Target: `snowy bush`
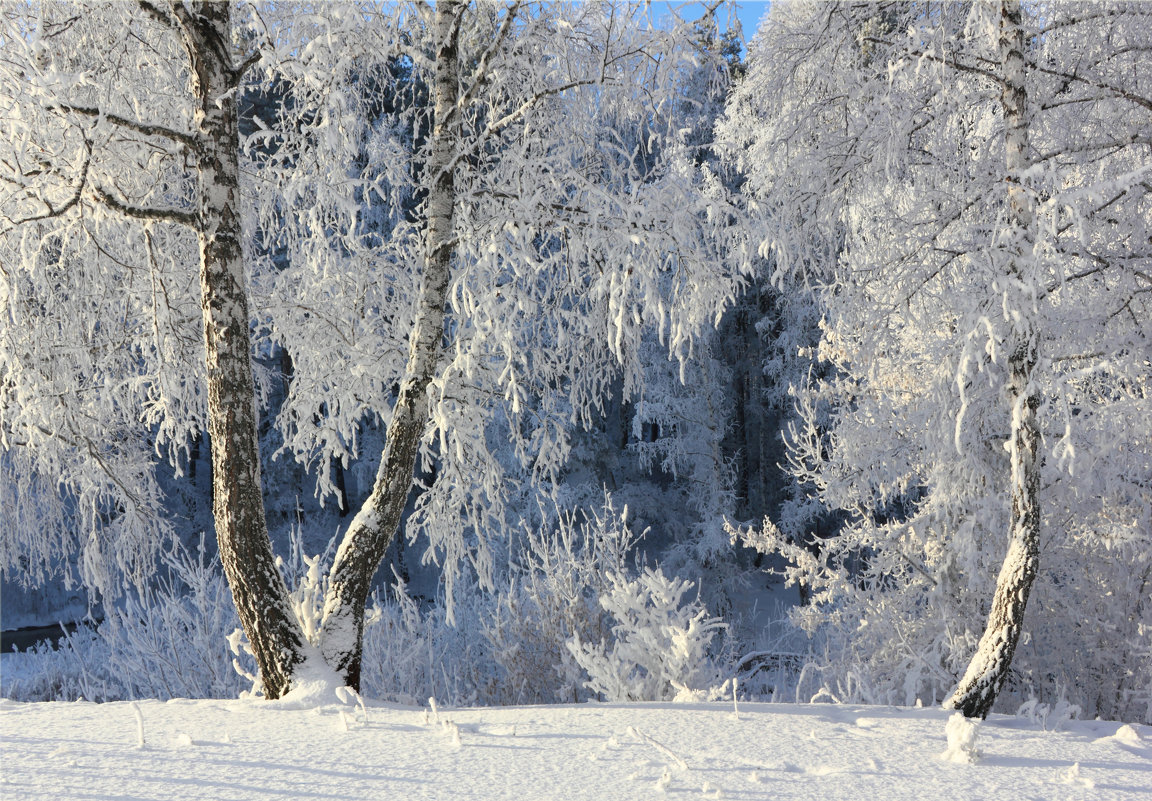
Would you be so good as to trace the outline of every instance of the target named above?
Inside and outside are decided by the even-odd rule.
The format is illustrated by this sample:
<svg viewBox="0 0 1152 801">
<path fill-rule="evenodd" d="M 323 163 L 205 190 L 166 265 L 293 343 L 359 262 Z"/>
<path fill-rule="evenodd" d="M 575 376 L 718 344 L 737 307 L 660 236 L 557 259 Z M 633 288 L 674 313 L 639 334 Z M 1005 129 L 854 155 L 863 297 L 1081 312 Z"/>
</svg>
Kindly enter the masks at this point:
<svg viewBox="0 0 1152 801">
<path fill-rule="evenodd" d="M 217 560 L 207 558 L 203 538 L 195 556 L 179 547 L 163 559 L 169 571 L 158 580 L 156 588 L 128 598 L 124 608 L 110 613 L 97 631 L 110 648 L 106 671 L 121 680 L 124 698 L 235 697 L 243 686 L 232 669 L 224 635 L 238 624 L 230 593 Z"/>
<path fill-rule="evenodd" d="M 418 705 L 431 696 L 450 706 L 583 701 L 600 692 L 611 699 L 656 700 L 702 694 L 720 680 L 708 650 L 722 623 L 708 615 L 699 599 L 685 599 L 694 584 L 649 570 L 633 580 L 627 577 L 638 536 L 626 525 L 627 509 L 617 512 L 608 497 L 602 511 L 566 513 L 528 529 L 516 540 L 509 570 L 491 589 L 481 588 L 474 575 L 456 583 L 451 621 L 442 586 L 435 600 L 415 598 L 400 576 L 370 600 L 365 620 L 361 691 L 368 698 Z M 83 627 L 66 638 L 57 651 L 45 646 L 23 655 L 19 675 L 4 682 L 4 695 L 18 700 L 85 699 L 98 701 L 183 697 L 236 697 L 260 688 L 255 663 L 240 629 L 218 560 L 208 558 L 202 546 L 198 554 L 176 547 L 167 555 L 156 588 L 122 599 L 98 626 Z M 288 554 L 280 563 L 296 613 L 309 636 L 318 629 L 329 555 L 307 556 L 297 529 L 290 538 Z"/>
<path fill-rule="evenodd" d="M 409 594 L 406 583 L 395 575 L 395 582 L 382 599 L 375 597 L 366 612 L 362 661 L 361 693 L 367 697 L 405 704 L 419 704 L 432 697 L 452 706 L 465 706 L 491 703 L 492 688 L 495 684 L 495 666 L 482 640 L 473 635 L 482 628 L 481 617 L 489 603 L 474 587 L 466 583 L 456 585 L 455 623 L 449 621 L 445 603 L 422 605 Z"/>
<path fill-rule="evenodd" d="M 319 634 L 323 613 L 325 594 L 328 588 L 328 571 L 337 542 L 335 537 L 329 541 L 324 553 L 311 556 L 306 553 L 301 524 L 297 523 L 290 528 L 288 537 L 289 555 L 287 560 L 277 556 L 276 562 L 287 585 L 292 609 L 309 643 L 315 646 L 319 644 Z"/>
<path fill-rule="evenodd" d="M 618 573 L 609 574 L 609 591 L 600 596 L 599 603 L 613 617 L 611 645 L 602 640 L 599 644 L 583 642 L 577 633 L 567 645 L 580 667 L 590 676 L 585 686 L 613 701 L 688 700 L 705 696 L 719 681 L 719 672 L 709 657 L 708 648 L 716 632 L 726 626 L 719 618 L 710 617 L 698 599 L 685 603 L 681 600 L 694 583 L 682 579 L 665 577 L 660 570 L 645 569 L 639 577 L 630 580 Z"/>
<path fill-rule="evenodd" d="M 584 686 L 585 675 L 566 643 L 575 636 L 584 642 L 604 639 L 609 633 L 607 614 L 596 601 L 611 588 L 609 576 L 625 572 L 629 555 L 642 535 L 634 535 L 627 524 L 628 508 L 617 513 L 608 495 L 600 512 L 559 514 L 551 534 L 542 527 L 527 532 L 521 545 L 520 557 L 512 569 L 507 590 L 499 594 L 490 620 L 485 624 L 484 633 L 502 677 L 501 703 L 546 703 L 583 701 L 590 697 Z"/>
<path fill-rule="evenodd" d="M 85 696 L 90 686 L 84 660 L 94 657 L 100 665 L 106 656 L 106 644 L 99 641 L 91 627 L 85 626 L 71 634 L 56 649 L 47 641 L 38 643 L 28 651 L 6 655 L 0 682 L 0 697 L 25 702 L 56 700 L 74 700 Z"/>
<path fill-rule="evenodd" d="M 1026 719 L 1047 731 L 1057 731 L 1068 721 L 1078 719 L 1082 710 L 1076 705 L 1069 703 L 1062 697 L 1056 701 L 1054 706 L 1039 702 L 1037 698 L 1032 698 L 1025 702 L 1016 713 L 1017 717 Z"/>
<path fill-rule="evenodd" d="M 170 699 L 175 698 L 237 697 L 246 685 L 233 669 L 225 635 L 239 624 L 218 560 L 207 558 L 203 539 L 194 555 L 178 544 L 163 557 L 154 586 L 126 595 L 119 604 L 106 608 L 104 621 L 83 626 L 63 639 L 56 650 L 41 645 L 30 658 L 37 664 L 26 672 L 36 677 L 16 687 L 5 686 L 6 695 L 27 700 L 72 700 L 81 697 L 94 702 L 146 698 Z"/>
</svg>

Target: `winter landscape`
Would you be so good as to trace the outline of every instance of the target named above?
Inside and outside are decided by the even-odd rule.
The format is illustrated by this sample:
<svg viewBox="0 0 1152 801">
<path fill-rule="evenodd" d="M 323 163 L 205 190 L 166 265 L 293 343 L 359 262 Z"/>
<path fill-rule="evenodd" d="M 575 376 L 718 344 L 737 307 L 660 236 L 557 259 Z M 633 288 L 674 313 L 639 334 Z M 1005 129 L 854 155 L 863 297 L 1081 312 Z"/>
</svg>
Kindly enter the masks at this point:
<svg viewBox="0 0 1152 801">
<path fill-rule="evenodd" d="M 645 798 L 684 792 L 709 798 L 1138 798 L 1152 793 L 1152 4 L 1115 2 L 521 2 L 0 1 L 0 790 L 5 798 Z"/>
</svg>

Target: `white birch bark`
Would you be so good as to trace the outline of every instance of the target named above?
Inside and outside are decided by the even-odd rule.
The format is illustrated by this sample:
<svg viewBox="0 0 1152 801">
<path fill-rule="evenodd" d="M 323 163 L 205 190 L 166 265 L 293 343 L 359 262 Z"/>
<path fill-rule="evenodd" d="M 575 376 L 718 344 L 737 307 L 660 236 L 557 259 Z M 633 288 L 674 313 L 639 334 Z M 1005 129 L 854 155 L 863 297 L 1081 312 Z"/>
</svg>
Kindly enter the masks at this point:
<svg viewBox="0 0 1152 801">
<path fill-rule="evenodd" d="M 409 342 L 409 355 L 404 377 L 386 434 L 386 446 L 370 496 L 355 517 L 339 547 L 332 567 L 320 636 L 320 649 L 327 663 L 344 676 L 348 687 L 359 688 L 364 612 L 372 578 L 398 528 L 411 485 L 415 462 L 429 413 L 428 388 L 440 359 L 453 246 L 453 222 L 455 203 L 453 159 L 458 142 L 456 110 L 459 92 L 458 40 L 461 18 L 467 5 L 457 0 L 442 0 L 436 4 L 433 30 L 435 43 L 434 118 L 430 156 L 426 169 L 428 188 L 422 283 L 417 312 Z"/>
<path fill-rule="evenodd" d="M 1021 9 L 1018 0 L 1002 2 L 999 48 L 1003 81 L 1001 99 L 1006 126 L 1005 141 L 1008 195 L 1005 253 L 1007 259 L 1006 308 L 1017 313 L 1010 335 L 1008 354 L 1008 393 L 1012 408 L 1011 435 L 1009 443 L 1011 500 L 1010 543 L 998 580 L 988 621 L 976 652 L 954 694 L 945 704 L 969 717 L 986 718 L 1007 676 L 1022 630 L 1022 621 L 1031 588 L 1038 569 L 1040 516 L 1038 499 L 1039 485 L 1038 450 L 1040 439 L 1036 415 L 1040 399 L 1033 379 L 1038 360 L 1038 332 L 1033 315 L 1034 298 L 1028 293 L 1032 235 L 1030 201 L 1019 180 L 1029 165 L 1028 150 L 1029 142 Z"/>
</svg>

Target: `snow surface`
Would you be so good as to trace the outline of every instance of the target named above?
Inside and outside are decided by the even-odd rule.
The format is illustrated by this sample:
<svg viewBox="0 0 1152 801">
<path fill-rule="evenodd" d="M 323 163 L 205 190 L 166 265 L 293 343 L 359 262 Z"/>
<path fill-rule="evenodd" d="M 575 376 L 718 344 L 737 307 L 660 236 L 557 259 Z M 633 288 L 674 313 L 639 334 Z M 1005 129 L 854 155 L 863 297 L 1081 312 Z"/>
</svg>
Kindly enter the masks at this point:
<svg viewBox="0 0 1152 801">
<path fill-rule="evenodd" d="M 856 800 L 861 799 L 1144 799 L 1152 796 L 1152 727 L 1072 720 L 1053 732 L 1022 718 L 993 716 L 959 738 L 974 761 L 950 762 L 947 728 L 951 713 L 940 709 L 741 703 L 735 715 L 732 703 L 541 706 L 444 710 L 372 704 L 340 691 L 340 702 L 300 708 L 301 698 L 288 703 L 251 700 L 112 703 L 18 703 L 0 699 L 0 798 L 16 799 L 168 799 L 220 801 L 262 799 L 515 799 L 519 801 L 685 798 Z"/>
</svg>

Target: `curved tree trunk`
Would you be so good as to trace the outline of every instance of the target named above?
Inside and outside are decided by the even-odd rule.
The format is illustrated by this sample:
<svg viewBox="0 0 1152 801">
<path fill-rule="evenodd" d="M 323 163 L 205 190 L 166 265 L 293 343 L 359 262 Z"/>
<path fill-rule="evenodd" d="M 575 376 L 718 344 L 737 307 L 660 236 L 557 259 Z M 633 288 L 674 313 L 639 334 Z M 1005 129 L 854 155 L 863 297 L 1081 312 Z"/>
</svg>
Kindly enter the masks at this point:
<svg viewBox="0 0 1152 801">
<path fill-rule="evenodd" d="M 1028 166 L 1027 101 L 1020 0 L 1004 0 L 999 43 L 1003 83 L 1001 96 L 1006 126 L 1006 164 L 1009 182 L 1006 244 L 1009 308 L 1020 313 L 1011 333 L 1008 361 L 1008 392 L 1013 406 L 1011 436 L 1009 443 L 1012 503 L 1009 547 L 998 580 L 988 621 L 976 652 L 954 694 L 945 705 L 971 717 L 986 718 L 1005 680 L 1022 630 L 1022 622 L 1030 590 L 1038 570 L 1040 521 L 1038 449 L 1040 438 L 1036 417 L 1039 399 L 1033 379 L 1038 360 L 1039 338 L 1030 307 L 1036 301 L 1018 286 L 1027 286 L 1027 260 L 1031 258 L 1032 218 L 1028 198 L 1018 179 Z"/>
<path fill-rule="evenodd" d="M 242 624 L 256 657 L 267 698 L 278 698 L 288 689 L 295 666 L 303 661 L 303 634 L 290 605 L 287 590 L 275 562 L 267 530 L 262 494 L 254 384 L 250 352 L 249 319 L 239 211 L 239 146 L 235 93 L 237 78 L 231 60 L 230 3 L 196 2 L 189 8 L 178 2 L 172 7 L 191 62 L 191 81 L 198 113 L 197 169 L 199 186 L 198 230 L 200 247 L 200 272 L 207 370 L 208 414 L 213 480 L 213 511 L 222 562 Z"/>
<path fill-rule="evenodd" d="M 455 113 L 459 92 L 458 57 L 458 32 L 465 4 L 457 0 L 439 0 L 435 6 L 434 34 L 436 43 L 434 86 L 434 120 L 430 158 L 425 170 L 429 180 L 423 276 L 419 304 L 409 343 L 410 350 L 404 379 L 386 433 L 386 445 L 372 491 L 352 522 L 339 547 L 331 571 L 320 635 L 320 649 L 328 664 L 343 675 L 348 686 L 359 690 L 364 612 L 372 579 L 397 531 L 410 490 L 421 437 L 425 429 L 429 411 L 428 389 L 441 355 L 445 309 L 450 278 L 455 192 L 452 161 L 459 138 L 453 133 L 459 119 Z"/>
</svg>

